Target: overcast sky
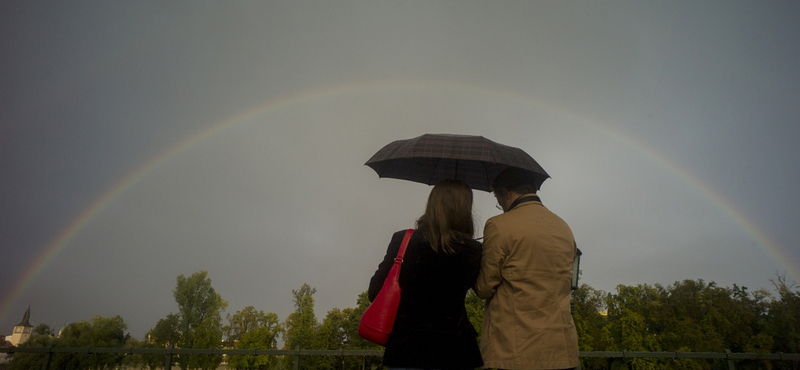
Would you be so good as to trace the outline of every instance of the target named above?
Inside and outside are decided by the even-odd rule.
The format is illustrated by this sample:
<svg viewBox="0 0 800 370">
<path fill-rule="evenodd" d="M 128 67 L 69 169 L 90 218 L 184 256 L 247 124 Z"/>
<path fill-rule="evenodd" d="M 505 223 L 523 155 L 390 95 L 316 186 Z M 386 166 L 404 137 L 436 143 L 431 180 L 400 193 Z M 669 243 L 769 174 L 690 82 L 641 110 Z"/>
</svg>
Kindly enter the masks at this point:
<svg viewBox="0 0 800 370">
<path fill-rule="evenodd" d="M 514 2 L 456 1 L 272 1 L 0 2 L 0 289 L 0 334 L 10 334 L 30 304 L 32 323 L 58 327 L 95 316 L 122 316 L 136 339 L 177 308 L 172 292 L 178 275 L 205 270 L 233 313 L 248 306 L 286 318 L 292 310 L 292 291 L 307 283 L 316 289 L 316 313 L 320 321 L 331 308 L 353 307 L 381 259 L 393 232 L 410 227 L 422 212 L 430 186 L 379 177 L 363 163 L 387 143 L 428 133 L 477 134 L 527 151 L 551 174 L 539 193 L 545 205 L 570 223 L 582 252 L 582 282 L 611 293 L 618 284 L 671 284 L 688 278 L 771 290 L 776 273 L 800 282 L 800 171 L 800 3 L 789 1 L 546 1 Z M 475 217 L 479 227 L 498 211 L 490 193 L 475 191 Z"/>
</svg>

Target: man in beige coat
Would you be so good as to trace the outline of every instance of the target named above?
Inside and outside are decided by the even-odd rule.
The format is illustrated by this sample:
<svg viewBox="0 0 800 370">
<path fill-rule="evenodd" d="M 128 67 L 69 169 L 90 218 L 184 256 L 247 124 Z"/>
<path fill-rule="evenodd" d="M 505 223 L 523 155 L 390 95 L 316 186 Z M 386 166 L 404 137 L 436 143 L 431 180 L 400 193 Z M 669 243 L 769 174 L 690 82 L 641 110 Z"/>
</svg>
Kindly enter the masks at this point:
<svg viewBox="0 0 800 370">
<path fill-rule="evenodd" d="M 479 297 L 487 300 L 482 331 L 481 348 L 485 368 L 512 369 L 570 369 L 578 366 L 578 347 L 577 334 L 570 311 L 571 276 L 577 247 L 570 228 L 562 219 L 544 207 L 536 194 L 537 186 L 527 171 L 509 168 L 498 175 L 493 184 L 494 193 L 504 213 L 486 221 L 480 273 L 474 289 Z"/>
</svg>

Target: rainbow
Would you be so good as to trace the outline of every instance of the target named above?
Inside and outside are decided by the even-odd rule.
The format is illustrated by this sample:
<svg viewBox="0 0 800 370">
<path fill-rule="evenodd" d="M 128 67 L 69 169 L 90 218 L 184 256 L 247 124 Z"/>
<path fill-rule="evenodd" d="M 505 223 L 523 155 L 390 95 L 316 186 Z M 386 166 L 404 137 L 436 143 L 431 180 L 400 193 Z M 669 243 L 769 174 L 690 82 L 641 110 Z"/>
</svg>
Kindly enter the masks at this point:
<svg viewBox="0 0 800 370">
<path fill-rule="evenodd" d="M 699 192 L 703 196 L 708 199 L 721 210 L 731 220 L 740 227 L 778 263 L 796 279 L 800 276 L 800 266 L 793 266 L 788 251 L 775 242 L 754 223 L 747 218 L 745 214 L 701 179 L 672 160 L 659 154 L 638 140 L 625 133 L 608 128 L 612 131 L 616 131 L 615 135 L 639 151 L 646 154 L 649 158 L 676 174 Z"/>
<path fill-rule="evenodd" d="M 267 101 L 215 123 L 184 139 L 156 156 L 116 183 L 108 190 L 97 198 L 81 213 L 48 242 L 43 251 L 31 261 L 0 305 L 0 319 L 4 319 L 9 310 L 23 293 L 81 230 L 101 213 L 119 196 L 134 186 L 155 169 L 162 165 L 174 156 L 192 146 L 207 140 L 211 137 L 236 125 L 262 115 L 270 111 L 314 99 L 349 93 L 394 89 L 418 89 L 425 88 L 464 91 L 474 91 L 493 94 L 506 98 L 522 101 L 528 104 L 532 102 L 539 107 L 557 111 L 570 117 L 573 122 L 586 124 L 592 129 L 613 137 L 629 145 L 677 175 L 709 199 L 740 227 L 794 277 L 800 277 L 800 269 L 796 266 L 792 266 L 787 252 L 774 242 L 738 209 L 699 178 L 683 168 L 673 161 L 659 154 L 632 136 L 596 121 L 590 120 L 541 101 L 537 101 L 533 97 L 504 90 L 466 84 L 455 84 L 451 82 L 424 82 L 378 81 L 370 83 L 355 85 L 333 86 L 298 93 Z"/>
</svg>

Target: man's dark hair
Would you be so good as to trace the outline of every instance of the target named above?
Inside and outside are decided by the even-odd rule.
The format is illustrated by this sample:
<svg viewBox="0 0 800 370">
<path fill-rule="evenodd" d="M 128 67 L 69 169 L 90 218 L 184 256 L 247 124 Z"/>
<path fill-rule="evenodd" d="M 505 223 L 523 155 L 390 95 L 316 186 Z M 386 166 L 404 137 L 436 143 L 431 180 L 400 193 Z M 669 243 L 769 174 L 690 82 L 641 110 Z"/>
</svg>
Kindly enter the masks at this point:
<svg viewBox="0 0 800 370">
<path fill-rule="evenodd" d="M 533 172 L 517 168 L 511 167 L 500 172 L 493 181 L 492 188 L 495 193 L 502 190 L 506 190 L 520 194 L 535 193 L 539 188 L 537 184 L 539 176 Z"/>
</svg>

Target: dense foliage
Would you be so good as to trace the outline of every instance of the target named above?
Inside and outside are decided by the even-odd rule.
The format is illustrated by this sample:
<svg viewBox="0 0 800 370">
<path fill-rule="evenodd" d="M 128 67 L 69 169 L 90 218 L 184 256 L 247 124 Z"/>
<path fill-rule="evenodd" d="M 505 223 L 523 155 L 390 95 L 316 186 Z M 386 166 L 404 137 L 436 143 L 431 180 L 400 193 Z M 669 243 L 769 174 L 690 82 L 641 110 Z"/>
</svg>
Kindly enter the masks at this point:
<svg viewBox="0 0 800 370">
<path fill-rule="evenodd" d="M 235 314 L 227 317 L 229 324 L 223 328 L 227 337 L 226 347 L 241 349 L 277 349 L 277 337 L 284 332 L 276 314 L 256 310 L 253 306 L 249 306 Z M 275 367 L 277 359 L 273 356 L 233 355 L 228 358 L 228 367 L 235 369 L 247 369 L 270 368 Z"/>
<path fill-rule="evenodd" d="M 655 285 L 618 286 L 613 293 L 602 292 L 584 284 L 573 293 L 573 316 L 578 330 L 580 351 L 664 351 L 703 352 L 800 353 L 800 291 L 778 276 L 773 282 L 774 292 L 763 289 L 751 291 L 744 287 L 721 287 L 714 283 L 701 280 L 687 280 L 667 286 Z M 228 304 L 214 290 L 205 272 L 201 271 L 189 277 L 179 276 L 174 294 L 179 310 L 158 321 L 142 341 L 132 340 L 126 332 L 127 326 L 119 316 L 110 318 L 98 317 L 68 325 L 59 335 L 44 324 L 36 328 L 34 337 L 22 345 L 28 347 L 114 347 L 277 349 L 282 338 L 284 349 L 317 349 L 321 350 L 382 349 L 357 335 L 359 319 L 369 304 L 366 291 L 358 295 L 355 308 L 330 309 L 320 323 L 314 311 L 315 288 L 305 284 L 293 292 L 295 310 L 282 323 L 276 314 L 263 312 L 251 306 L 227 316 L 227 325 L 222 325 L 221 313 Z M 153 370 L 164 368 L 165 355 L 151 354 L 124 355 L 106 354 L 55 353 L 51 369 L 110 369 L 125 366 Z M 728 369 L 726 360 L 582 358 L 582 369 Z M 175 362 L 185 369 L 212 369 L 225 360 L 229 369 L 268 369 L 287 370 L 293 368 L 293 357 L 236 355 L 223 359 L 217 355 L 176 356 Z M 364 360 L 367 369 L 381 369 L 380 357 L 308 356 L 301 359 L 301 368 L 325 370 L 361 368 Z M 470 320 L 480 335 L 485 303 L 470 291 L 465 300 Z M 35 353 L 15 353 L 8 369 L 42 369 L 43 356 Z M 754 361 L 737 361 L 736 369 L 796 369 L 800 364 L 787 361 Z"/>
<path fill-rule="evenodd" d="M 702 280 L 687 280 L 667 286 L 656 285 L 618 286 L 614 294 L 598 291 L 584 284 L 573 296 L 575 307 L 574 317 L 579 334 L 580 350 L 585 351 L 638 351 L 733 352 L 766 353 L 800 353 L 800 294 L 785 282 L 783 278 L 778 277 L 774 283 L 778 297 L 763 289 L 749 292 L 747 288 L 735 285 L 731 288 L 719 287 L 714 282 L 707 283 Z M 582 359 L 582 369 L 727 369 L 727 360 L 641 359 Z M 797 364 L 778 361 L 739 361 L 736 365 L 737 369 L 753 369 L 796 368 Z"/>
<path fill-rule="evenodd" d="M 62 330 L 60 335 L 55 338 L 47 333 L 53 332 L 48 327 L 40 325 L 37 329 L 41 333 L 22 344 L 23 347 L 90 347 L 124 347 L 130 338 L 126 332 L 127 326 L 121 317 L 107 317 L 95 316 L 87 321 L 83 321 L 69 324 Z M 118 368 L 125 358 L 125 354 L 55 353 L 51 362 L 51 368 L 66 370 L 80 370 L 85 369 L 108 370 Z M 34 353 L 17 353 L 12 356 L 9 366 L 9 370 L 17 370 L 42 369 L 45 360 L 44 356 Z"/>
</svg>

